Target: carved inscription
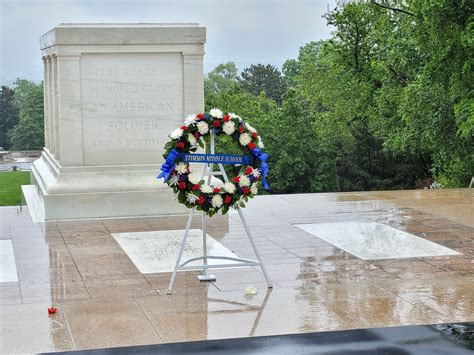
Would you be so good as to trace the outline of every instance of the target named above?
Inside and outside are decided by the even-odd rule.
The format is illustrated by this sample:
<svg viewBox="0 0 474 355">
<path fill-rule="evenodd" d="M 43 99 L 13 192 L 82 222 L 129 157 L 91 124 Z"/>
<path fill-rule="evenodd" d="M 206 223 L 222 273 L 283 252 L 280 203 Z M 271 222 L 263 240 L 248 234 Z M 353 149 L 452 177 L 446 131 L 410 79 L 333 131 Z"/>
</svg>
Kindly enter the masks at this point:
<svg viewBox="0 0 474 355">
<path fill-rule="evenodd" d="M 177 53 L 144 54 L 136 53 L 119 53 L 117 54 L 84 54 L 81 59 L 81 89 L 84 137 L 84 157 L 87 165 L 104 164 L 152 163 L 160 160 L 162 147 L 169 132 L 183 119 L 183 89 L 182 56 Z"/>
</svg>

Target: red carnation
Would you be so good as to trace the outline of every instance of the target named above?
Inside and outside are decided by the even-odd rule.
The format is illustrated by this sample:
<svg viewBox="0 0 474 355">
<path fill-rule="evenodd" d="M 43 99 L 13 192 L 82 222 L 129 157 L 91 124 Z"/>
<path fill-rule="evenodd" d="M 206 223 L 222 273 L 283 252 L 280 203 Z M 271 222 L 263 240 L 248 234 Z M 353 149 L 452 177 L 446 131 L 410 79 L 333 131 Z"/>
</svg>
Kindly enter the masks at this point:
<svg viewBox="0 0 474 355">
<path fill-rule="evenodd" d="M 200 185 L 199 184 L 195 184 L 192 186 L 192 190 L 195 191 L 200 189 Z"/>
<path fill-rule="evenodd" d="M 230 204 L 232 200 L 232 198 L 228 195 L 227 195 L 224 200 L 225 205 L 226 204 Z"/>
<path fill-rule="evenodd" d="M 246 195 L 250 193 L 250 189 L 246 187 L 245 186 L 242 190 L 242 192 Z"/>
<path fill-rule="evenodd" d="M 214 121 L 213 122 L 213 126 L 216 128 L 220 126 L 220 122 L 216 120 Z"/>
<path fill-rule="evenodd" d="M 257 132 L 253 132 L 252 135 L 252 136 L 255 140 L 257 137 Z"/>
<path fill-rule="evenodd" d="M 48 308 L 48 314 L 56 314 L 57 312 L 57 308 L 53 307 L 49 307 L 51 308 Z"/>
<path fill-rule="evenodd" d="M 177 142 L 176 145 L 177 148 L 183 148 L 181 149 L 185 148 L 185 143 L 183 142 Z"/>
<path fill-rule="evenodd" d="M 199 139 L 200 137 L 200 133 L 199 132 L 195 132 L 194 135 L 196 139 Z"/>
<path fill-rule="evenodd" d="M 213 191 L 215 193 L 220 193 L 220 188 L 214 188 Z"/>
<path fill-rule="evenodd" d="M 245 131 L 245 127 L 242 125 L 239 126 L 239 131 L 240 133 L 244 133 Z"/>
<path fill-rule="evenodd" d="M 250 167 L 248 167 L 245 169 L 245 173 L 246 175 L 250 175 L 253 171 L 254 170 Z"/>
<path fill-rule="evenodd" d="M 230 121 L 230 116 L 228 115 L 224 115 L 223 118 L 224 122 L 226 122 Z"/>
<path fill-rule="evenodd" d="M 240 181 L 240 177 L 238 176 L 237 176 L 233 178 L 233 182 L 236 183 L 238 183 Z"/>
<path fill-rule="evenodd" d="M 180 127 L 183 131 L 188 131 L 189 129 L 189 127 L 184 125 Z"/>
<path fill-rule="evenodd" d="M 205 199 L 203 195 L 199 195 L 201 196 L 198 196 L 198 202 L 197 200 L 198 205 L 203 205 L 205 201 Z"/>
<path fill-rule="evenodd" d="M 199 114 L 198 114 L 195 116 L 199 119 L 204 119 L 205 117 L 205 115 L 201 113 Z"/>
<path fill-rule="evenodd" d="M 178 184 L 178 188 L 182 190 L 186 188 L 187 185 L 186 184 L 184 181 L 180 181 Z"/>
<path fill-rule="evenodd" d="M 256 144 L 254 142 L 250 142 L 248 145 L 248 147 L 252 150 L 256 148 Z"/>
</svg>

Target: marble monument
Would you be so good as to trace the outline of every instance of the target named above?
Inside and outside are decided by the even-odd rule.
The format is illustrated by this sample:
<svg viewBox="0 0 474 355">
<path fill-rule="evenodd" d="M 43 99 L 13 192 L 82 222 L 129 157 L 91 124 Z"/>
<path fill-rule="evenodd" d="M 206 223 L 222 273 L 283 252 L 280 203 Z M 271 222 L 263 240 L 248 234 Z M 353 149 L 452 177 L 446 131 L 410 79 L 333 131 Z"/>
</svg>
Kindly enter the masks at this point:
<svg viewBox="0 0 474 355">
<path fill-rule="evenodd" d="M 36 218 L 45 220 L 173 214 L 187 211 L 176 202 L 168 186 L 155 178 L 163 161 L 163 147 L 169 133 L 183 122 L 185 115 L 204 111 L 203 78 L 203 58 L 206 35 L 205 28 L 195 24 L 61 24 L 42 36 L 40 42 L 44 65 L 45 145 L 41 158 L 35 161 L 31 171 L 32 185 L 23 186 L 23 196 Z"/>
</svg>

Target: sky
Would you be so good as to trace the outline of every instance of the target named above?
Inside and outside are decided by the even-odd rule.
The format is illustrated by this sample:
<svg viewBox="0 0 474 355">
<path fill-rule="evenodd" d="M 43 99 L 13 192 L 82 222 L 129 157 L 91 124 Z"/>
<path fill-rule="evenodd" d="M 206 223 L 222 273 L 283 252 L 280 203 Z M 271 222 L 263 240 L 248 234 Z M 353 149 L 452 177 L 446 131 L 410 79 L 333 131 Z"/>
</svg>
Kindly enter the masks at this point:
<svg viewBox="0 0 474 355">
<path fill-rule="evenodd" d="M 252 64 L 271 64 L 280 68 L 286 59 L 297 57 L 299 48 L 307 42 L 329 38 L 332 28 L 327 26 L 323 14 L 334 7 L 334 0 L 168 0 L 0 0 L 0 36 L 1 40 L 0 55 L 0 85 L 11 85 L 16 78 L 28 79 L 38 82 L 42 80 L 43 69 L 39 44 L 39 37 L 60 23 L 109 23 L 114 22 L 137 23 L 155 23 L 196 22 L 207 28 L 207 41 L 205 46 L 204 71 L 208 72 L 219 64 L 231 61 L 235 62 L 240 71 Z"/>
</svg>

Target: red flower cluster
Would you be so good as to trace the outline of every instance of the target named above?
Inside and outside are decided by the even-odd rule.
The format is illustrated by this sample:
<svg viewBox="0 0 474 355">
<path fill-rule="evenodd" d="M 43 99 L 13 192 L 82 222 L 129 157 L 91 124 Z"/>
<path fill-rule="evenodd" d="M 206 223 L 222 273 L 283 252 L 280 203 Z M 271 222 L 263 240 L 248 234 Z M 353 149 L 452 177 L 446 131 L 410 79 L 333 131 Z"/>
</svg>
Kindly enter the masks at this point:
<svg viewBox="0 0 474 355">
<path fill-rule="evenodd" d="M 216 121 L 213 121 L 213 126 L 216 128 L 220 126 L 220 122 L 218 120 L 214 120 Z"/>
<path fill-rule="evenodd" d="M 186 189 L 187 186 L 185 182 L 184 181 L 180 181 L 178 184 L 178 188 L 182 190 Z"/>
<path fill-rule="evenodd" d="M 184 149 L 185 147 L 185 143 L 183 142 L 177 142 L 176 145 L 177 148 Z"/>
<path fill-rule="evenodd" d="M 196 117 L 200 120 L 204 119 L 205 117 L 205 115 L 201 113 L 199 114 L 197 114 Z"/>
<path fill-rule="evenodd" d="M 205 201 L 205 197 L 203 195 L 199 195 L 201 196 L 198 196 L 198 201 L 196 202 L 200 205 L 203 205 Z"/>
</svg>

